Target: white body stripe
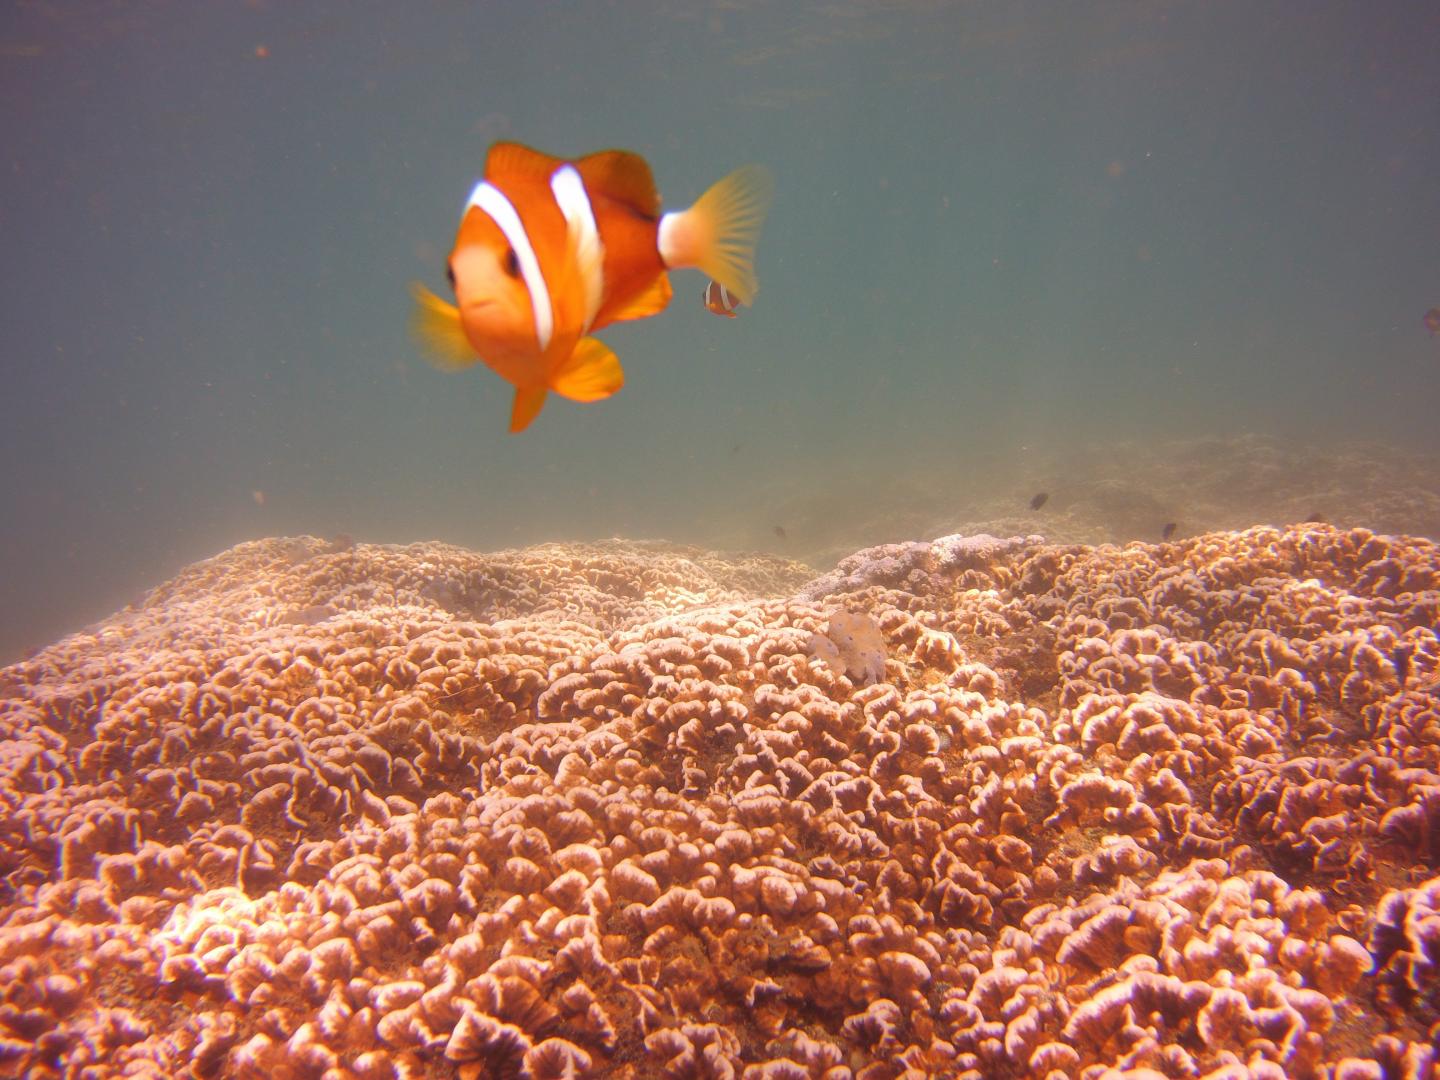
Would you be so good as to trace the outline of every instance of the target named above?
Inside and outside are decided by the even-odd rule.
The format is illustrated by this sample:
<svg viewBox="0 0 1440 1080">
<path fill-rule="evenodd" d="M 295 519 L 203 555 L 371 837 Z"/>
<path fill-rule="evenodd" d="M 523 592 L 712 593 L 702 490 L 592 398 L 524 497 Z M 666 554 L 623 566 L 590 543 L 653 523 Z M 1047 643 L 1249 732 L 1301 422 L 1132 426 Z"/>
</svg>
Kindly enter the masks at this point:
<svg viewBox="0 0 1440 1080">
<path fill-rule="evenodd" d="M 578 235 L 576 251 L 585 293 L 585 317 L 582 334 L 588 332 L 601 303 L 603 292 L 603 248 L 590 199 L 578 172 L 572 165 L 566 164 L 557 169 L 552 175 L 550 185 L 558 206 L 567 222 L 567 229 Z"/>
<path fill-rule="evenodd" d="M 657 247 L 663 264 L 668 268 L 677 268 L 674 259 L 674 246 L 673 230 L 680 212 L 673 211 L 662 214 L 658 226 Z"/>
<path fill-rule="evenodd" d="M 480 209 L 494 220 L 515 252 L 520 271 L 530 295 L 537 339 L 542 352 L 548 348 L 553 332 L 554 319 L 550 295 L 533 247 L 523 224 L 513 205 L 505 195 L 491 183 L 482 180 L 476 184 L 466 205 L 466 210 L 473 206 Z"/>
</svg>

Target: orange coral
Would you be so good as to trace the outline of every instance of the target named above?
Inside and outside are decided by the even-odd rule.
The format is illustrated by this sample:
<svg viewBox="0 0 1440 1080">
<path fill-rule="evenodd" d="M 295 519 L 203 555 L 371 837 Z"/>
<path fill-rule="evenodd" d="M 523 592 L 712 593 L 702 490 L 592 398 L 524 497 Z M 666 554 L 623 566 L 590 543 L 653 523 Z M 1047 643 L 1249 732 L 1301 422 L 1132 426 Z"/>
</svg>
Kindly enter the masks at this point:
<svg viewBox="0 0 1440 1080">
<path fill-rule="evenodd" d="M 1432 1075 L 1436 1067 L 1437 863 L 1440 859 L 1439 557 L 1431 544 L 1313 527 L 1207 535 L 1160 546 L 1080 548 L 960 537 L 866 550 L 820 580 L 795 563 L 646 544 L 553 545 L 486 556 L 435 543 L 396 548 L 302 540 L 248 543 L 189 569 L 133 607 L 0 673 L 0 1074 L 304 1077 L 674 1075 L 767 1077 Z M 810 655 L 821 637 L 835 648 L 827 664 Z"/>
</svg>

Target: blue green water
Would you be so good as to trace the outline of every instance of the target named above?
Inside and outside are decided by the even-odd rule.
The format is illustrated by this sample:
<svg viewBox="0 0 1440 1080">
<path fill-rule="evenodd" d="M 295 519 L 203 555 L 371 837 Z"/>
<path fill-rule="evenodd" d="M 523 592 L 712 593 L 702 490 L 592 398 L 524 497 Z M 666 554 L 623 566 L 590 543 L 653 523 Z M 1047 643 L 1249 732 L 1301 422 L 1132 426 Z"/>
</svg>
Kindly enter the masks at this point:
<svg viewBox="0 0 1440 1080">
<path fill-rule="evenodd" d="M 1411 3 L 635 3 L 596 4 L 290 3 L 10 4 L 0 19 L 0 351 L 6 395 L 0 434 L 0 661 L 101 616 L 187 563 L 249 537 L 306 533 L 398 542 L 436 537 L 480 548 L 621 534 L 726 546 L 773 543 L 773 526 L 806 514 L 867 520 L 888 492 L 938 499 L 1011 484 L 1024 502 L 1037 454 L 1061 462 L 1076 448 L 1253 434 L 1323 446 L 1367 438 L 1422 455 L 1439 451 L 1440 345 L 1420 324 L 1440 294 L 1440 7 Z M 700 275 L 679 272 L 669 312 L 604 332 L 628 373 L 618 397 L 584 407 L 554 398 L 528 433 L 506 434 L 512 389 L 482 367 L 458 376 L 430 370 L 406 334 L 409 281 L 443 288 L 442 260 L 489 143 L 508 137 L 563 156 L 622 146 L 649 159 L 668 207 L 684 206 L 724 172 L 753 159 L 771 167 L 779 189 L 760 247 L 758 304 L 732 321 L 702 311 Z"/>
</svg>

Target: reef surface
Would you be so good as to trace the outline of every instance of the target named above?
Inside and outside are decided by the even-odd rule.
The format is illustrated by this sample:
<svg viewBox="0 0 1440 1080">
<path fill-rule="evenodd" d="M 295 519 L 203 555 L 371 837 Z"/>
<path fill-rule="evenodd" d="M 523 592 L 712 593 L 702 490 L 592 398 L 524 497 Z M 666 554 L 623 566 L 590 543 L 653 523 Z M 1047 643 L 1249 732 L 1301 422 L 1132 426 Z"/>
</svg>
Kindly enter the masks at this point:
<svg viewBox="0 0 1440 1080">
<path fill-rule="evenodd" d="M 1205 534 L 1174 543 L 1063 547 L 1032 537 L 955 537 L 858 551 L 826 576 L 786 560 L 617 541 L 480 554 L 436 543 L 389 547 L 303 538 L 246 543 L 190 568 L 117 615 L 0 673 L 0 1076 L 317 1078 L 454 1076 L 895 1077 L 1435 1077 L 1440 1007 L 1440 553 L 1430 542 L 1313 525 Z M 880 665 L 827 662 L 811 646 L 844 611 L 884 642 Z"/>
</svg>

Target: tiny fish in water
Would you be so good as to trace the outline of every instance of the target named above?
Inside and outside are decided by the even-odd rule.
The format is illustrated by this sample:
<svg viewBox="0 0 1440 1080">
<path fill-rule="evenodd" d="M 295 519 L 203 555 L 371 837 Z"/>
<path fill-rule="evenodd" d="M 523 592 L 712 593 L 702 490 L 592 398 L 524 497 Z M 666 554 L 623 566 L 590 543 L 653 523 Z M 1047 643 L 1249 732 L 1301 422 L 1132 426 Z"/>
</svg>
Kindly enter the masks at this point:
<svg viewBox="0 0 1440 1080">
<path fill-rule="evenodd" d="M 712 279 L 707 285 L 702 296 L 702 301 L 706 309 L 714 314 L 725 317 L 736 318 L 736 309 L 740 303 L 739 298 L 730 292 L 724 285 Z"/>
<path fill-rule="evenodd" d="M 1169 522 L 1164 524 L 1161 533 L 1162 539 L 1168 541 L 1173 537 L 1177 529 L 1177 522 Z"/>
<path fill-rule="evenodd" d="M 1310 523 L 1323 524 L 1326 520 L 1323 514 L 1317 511 L 1312 511 L 1304 520 L 1305 523 Z"/>
<path fill-rule="evenodd" d="M 1423 322 L 1432 337 L 1440 333 L 1440 307 L 1436 307 L 1428 310 L 1425 314 Z"/>
<path fill-rule="evenodd" d="M 783 526 L 775 525 L 772 530 L 775 536 L 783 541 L 788 539 L 788 535 Z"/>
<path fill-rule="evenodd" d="M 754 250 L 773 189 L 768 172 L 759 166 L 745 166 L 716 183 L 688 210 L 663 213 L 648 163 L 637 154 L 611 149 L 568 162 L 515 143 L 501 142 L 488 151 L 484 173 L 467 200 L 446 270 L 457 301 L 453 305 L 417 284 L 412 328 L 438 368 L 458 371 L 481 361 L 515 387 L 509 431 L 523 431 L 538 415 L 550 391 L 580 402 L 601 400 L 619 391 L 625 379 L 619 360 L 606 345 L 587 335 L 614 322 L 658 315 L 670 302 L 669 269 L 699 267 L 746 304 L 752 301 L 758 288 L 753 268 Z"/>
<path fill-rule="evenodd" d="M 1039 492 L 1033 496 L 1029 502 L 1029 508 L 1032 510 L 1038 510 L 1042 508 L 1048 500 L 1049 497 L 1048 492 Z"/>
</svg>

